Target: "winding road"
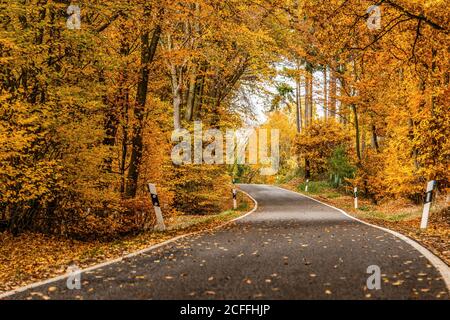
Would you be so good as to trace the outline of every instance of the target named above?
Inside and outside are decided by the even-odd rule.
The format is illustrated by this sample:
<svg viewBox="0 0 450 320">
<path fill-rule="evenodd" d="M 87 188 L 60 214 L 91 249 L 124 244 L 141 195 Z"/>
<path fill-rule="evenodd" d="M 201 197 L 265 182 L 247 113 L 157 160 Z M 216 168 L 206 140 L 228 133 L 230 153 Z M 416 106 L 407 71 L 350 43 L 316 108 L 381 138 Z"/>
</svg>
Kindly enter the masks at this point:
<svg viewBox="0 0 450 320">
<path fill-rule="evenodd" d="M 81 290 L 68 290 L 65 278 L 8 296 L 4 299 L 212 299 L 449 299 L 449 293 L 441 272 L 414 247 L 392 234 L 353 219 L 340 211 L 294 192 L 267 185 L 240 185 L 242 189 L 257 201 L 258 207 L 254 212 L 221 228 L 184 237 L 144 253 L 81 273 Z M 381 289 L 369 289 L 366 285 L 368 277 L 367 268 L 374 265 L 380 268 Z"/>
</svg>

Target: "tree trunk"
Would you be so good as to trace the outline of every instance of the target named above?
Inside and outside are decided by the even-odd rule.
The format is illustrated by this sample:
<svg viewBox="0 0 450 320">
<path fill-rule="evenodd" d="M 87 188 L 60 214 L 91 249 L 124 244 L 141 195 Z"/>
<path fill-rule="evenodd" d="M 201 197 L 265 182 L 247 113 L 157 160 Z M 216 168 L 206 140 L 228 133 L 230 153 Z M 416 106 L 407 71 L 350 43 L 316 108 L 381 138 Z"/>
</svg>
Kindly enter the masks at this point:
<svg viewBox="0 0 450 320">
<path fill-rule="evenodd" d="M 296 115 L 297 133 L 301 133 L 302 131 L 302 116 L 301 95 L 301 85 L 300 68 L 299 63 L 297 60 L 297 64 L 296 85 Z"/>
<path fill-rule="evenodd" d="M 198 82 L 199 78 L 198 74 L 199 64 L 196 60 L 195 62 L 194 60 L 193 69 L 190 73 L 189 82 L 189 86 L 187 92 L 188 98 L 187 96 L 186 106 L 185 119 L 188 121 L 192 121 L 197 97 L 197 89 L 199 84 Z M 194 16 L 193 31 L 195 32 L 195 36 L 200 36 L 201 32 L 200 27 L 200 4 L 196 2 L 192 6 L 195 12 Z M 194 41 L 192 38 L 191 43 L 192 47 L 194 47 Z"/>
<path fill-rule="evenodd" d="M 126 194 L 127 197 L 136 197 L 137 186 L 139 175 L 139 167 L 142 159 L 143 141 L 143 121 L 147 95 L 150 65 L 154 58 L 161 33 L 161 28 L 158 24 L 153 32 L 151 42 L 148 30 L 141 37 L 141 58 L 140 75 L 137 86 L 137 92 L 134 110 L 135 123 L 132 138 L 132 146 L 130 164 L 128 172 Z"/>
<path fill-rule="evenodd" d="M 196 67 L 195 67 L 191 74 L 189 81 L 189 87 L 187 92 L 188 98 L 187 96 L 186 107 L 185 118 L 187 121 L 191 121 L 193 116 L 196 97 L 197 82 Z"/>
<path fill-rule="evenodd" d="M 314 117 L 313 112 L 314 114 L 313 95 L 314 90 L 313 83 L 313 72 L 311 69 L 309 73 L 308 72 L 309 90 L 309 109 L 308 114 L 309 118 L 308 123 L 309 121 L 309 125 L 311 125 Z"/>
<path fill-rule="evenodd" d="M 353 112 L 355 127 L 355 143 L 356 151 L 359 162 L 362 160 L 360 145 L 360 134 L 359 123 L 358 119 L 357 108 L 355 104 L 351 104 L 351 109 Z"/>
<path fill-rule="evenodd" d="M 364 156 L 366 148 L 366 129 L 364 125 L 362 125 L 361 134 L 361 155 Z"/>
<path fill-rule="evenodd" d="M 177 70 L 176 66 L 172 64 L 171 67 L 171 79 L 172 83 L 173 107 L 173 119 L 174 129 L 176 130 L 181 128 L 180 111 L 182 101 L 181 90 L 182 79 L 181 78 L 181 74 L 180 74 L 180 78 L 178 78 Z M 182 71 L 179 72 L 181 73 Z"/>
<path fill-rule="evenodd" d="M 337 82 L 336 75 L 334 70 L 331 70 L 330 76 L 329 87 L 329 116 L 333 118 L 337 117 L 336 116 L 337 107 L 336 103 L 337 87 Z"/>
<path fill-rule="evenodd" d="M 325 64 L 323 72 L 323 85 L 324 93 L 323 91 L 324 96 L 323 101 L 323 110 L 325 119 L 329 118 L 328 117 L 328 93 L 327 89 L 328 89 L 327 71 L 327 67 Z"/>
<path fill-rule="evenodd" d="M 306 73 L 305 82 L 305 117 L 304 121 L 305 123 L 305 127 L 306 129 L 309 125 L 309 123 L 310 115 L 309 117 L 310 105 L 310 97 L 309 99 L 310 92 L 310 88 L 309 90 L 310 84 L 309 79 L 308 72 Z"/>
<path fill-rule="evenodd" d="M 372 136 L 372 147 L 376 150 L 377 154 L 379 151 L 378 136 L 377 138 L 376 128 L 375 124 L 372 124 L 371 128 Z"/>
<path fill-rule="evenodd" d="M 418 152 L 417 148 L 413 145 L 412 150 L 412 155 L 414 162 L 414 164 L 416 171 L 421 168 L 420 167 L 418 160 Z M 409 129 L 409 133 L 408 135 L 410 140 L 413 141 L 414 139 L 415 133 L 414 126 L 414 122 L 412 118 L 409 118 L 408 121 Z"/>
<path fill-rule="evenodd" d="M 309 179 L 311 178 L 310 161 L 308 158 L 305 158 L 305 179 Z"/>
<path fill-rule="evenodd" d="M 125 176 L 126 168 L 126 163 L 128 151 L 128 146 L 129 140 L 128 136 L 129 116 L 129 97 L 127 92 L 124 96 L 122 108 L 122 123 L 123 121 L 122 128 L 122 141 L 121 160 L 119 169 L 121 177 L 121 181 L 120 190 L 121 194 L 123 195 L 125 191 L 126 181 L 126 174 Z"/>
<path fill-rule="evenodd" d="M 200 117 L 200 112 L 202 107 L 205 83 L 205 74 L 207 70 L 208 67 L 206 63 L 205 63 L 201 66 L 200 70 L 200 74 L 198 77 L 196 86 L 194 103 L 193 108 L 193 118 L 196 119 Z"/>
<path fill-rule="evenodd" d="M 116 137 L 120 123 L 118 115 L 119 112 L 123 112 L 126 103 L 128 105 L 128 71 L 127 68 L 119 71 L 118 82 L 119 86 L 115 101 L 110 101 L 105 93 L 103 100 L 103 104 L 107 107 L 105 119 L 105 137 L 103 141 L 104 145 L 111 147 L 115 146 L 116 142 Z M 129 44 L 126 38 L 125 32 L 121 32 L 120 35 L 121 39 L 120 44 L 120 56 L 124 58 L 129 55 Z M 105 161 L 106 172 L 112 172 L 112 157 L 108 157 Z M 105 85 L 106 81 L 103 71 L 100 76 L 100 82 Z M 122 111 L 116 112 L 117 108 Z M 123 194 L 122 187 L 121 189 Z"/>
</svg>

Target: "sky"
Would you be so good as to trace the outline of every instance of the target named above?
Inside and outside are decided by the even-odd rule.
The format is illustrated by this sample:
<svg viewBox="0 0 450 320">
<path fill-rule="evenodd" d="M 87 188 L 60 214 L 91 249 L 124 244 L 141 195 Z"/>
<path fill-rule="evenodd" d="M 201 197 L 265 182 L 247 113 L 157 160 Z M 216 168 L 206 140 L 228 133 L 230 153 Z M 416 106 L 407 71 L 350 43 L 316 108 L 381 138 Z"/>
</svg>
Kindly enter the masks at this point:
<svg viewBox="0 0 450 320">
<path fill-rule="evenodd" d="M 267 111 L 270 107 L 271 100 L 276 93 L 276 84 L 285 83 L 294 89 L 294 95 L 296 85 L 294 80 L 287 77 L 282 74 L 284 68 L 293 68 L 293 65 L 288 62 L 282 62 L 275 67 L 278 73 L 272 82 L 267 81 L 260 84 L 260 92 L 254 92 L 254 90 L 241 90 L 236 103 L 244 105 L 250 105 L 250 107 L 254 113 L 256 120 L 248 119 L 246 121 L 249 126 L 257 126 L 263 123 L 267 120 Z M 314 88 L 313 99 L 317 106 L 316 112 L 319 117 L 324 117 L 323 100 L 323 90 L 324 80 L 322 71 L 318 71 L 314 73 Z M 304 84 L 302 84 L 301 91 L 301 97 L 304 98 L 305 92 Z"/>
</svg>

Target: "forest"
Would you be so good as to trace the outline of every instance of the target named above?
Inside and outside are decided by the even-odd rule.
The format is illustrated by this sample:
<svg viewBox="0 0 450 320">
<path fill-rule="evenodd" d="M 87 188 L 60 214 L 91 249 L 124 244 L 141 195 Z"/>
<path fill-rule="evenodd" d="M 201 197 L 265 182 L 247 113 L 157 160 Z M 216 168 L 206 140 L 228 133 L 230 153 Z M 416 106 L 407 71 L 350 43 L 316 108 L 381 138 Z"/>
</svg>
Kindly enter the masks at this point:
<svg viewBox="0 0 450 320">
<path fill-rule="evenodd" d="M 142 0 L 77 1 L 57 0 L 1 0 L 0 8 L 0 230 L 15 235 L 30 231 L 84 240 L 109 238 L 147 231 L 156 223 L 146 184 L 156 183 L 163 214 L 169 216 L 218 213 L 230 207 L 232 182 L 278 184 L 294 179 L 331 182 L 336 187 L 359 188 L 361 196 L 376 204 L 388 199 L 406 199 L 417 204 L 422 202 L 426 181 L 436 180 L 438 193 L 445 196 L 450 191 L 449 28 L 450 17 L 447 0 Z M 258 164 L 174 164 L 171 157 L 173 130 L 193 130 L 195 121 L 201 121 L 204 127 L 224 131 L 248 127 L 280 130 L 280 170 L 273 176 L 261 176 Z"/>
</svg>

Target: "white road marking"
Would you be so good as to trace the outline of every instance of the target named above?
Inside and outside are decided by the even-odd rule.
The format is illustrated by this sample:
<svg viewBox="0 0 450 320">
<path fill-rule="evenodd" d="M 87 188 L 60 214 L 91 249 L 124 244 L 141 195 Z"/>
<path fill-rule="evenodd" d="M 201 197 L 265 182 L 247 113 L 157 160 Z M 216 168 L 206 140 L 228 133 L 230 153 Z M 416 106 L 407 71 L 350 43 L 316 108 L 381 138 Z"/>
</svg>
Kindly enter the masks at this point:
<svg viewBox="0 0 450 320">
<path fill-rule="evenodd" d="M 336 210 L 341 213 L 348 217 L 361 223 L 384 231 L 389 233 L 404 241 L 410 245 L 428 259 L 433 266 L 439 271 L 447 287 L 447 290 L 450 291 L 450 269 L 448 265 L 430 251 L 415 241 L 402 234 L 392 230 L 382 227 L 375 225 L 369 223 L 359 219 L 347 213 L 341 209 L 335 207 L 298 192 L 286 189 L 277 186 L 273 186 L 276 188 L 293 193 L 297 195 L 305 197 L 324 205 Z"/>
<path fill-rule="evenodd" d="M 368 223 L 353 216 L 340 209 L 303 194 L 276 186 L 267 185 L 267 186 L 277 188 L 281 190 L 290 192 L 307 198 L 336 210 L 348 217 L 361 223 L 381 230 L 389 233 L 406 242 L 418 251 L 431 262 L 431 263 L 441 274 L 449 292 L 450 290 L 450 268 L 439 258 L 427 249 L 411 239 L 395 231 Z M 97 269 L 123 260 L 124 259 L 134 257 L 174 242 L 180 239 L 190 236 L 213 230 L 220 228 L 234 221 L 242 219 L 255 212 L 258 207 L 257 201 L 249 194 L 242 190 L 238 190 L 245 194 L 253 201 L 255 205 L 253 209 L 247 213 L 241 216 L 227 222 L 212 229 L 200 231 L 178 236 L 161 243 L 149 247 L 106 262 L 89 267 L 81 270 L 81 273 Z M 70 275 L 66 274 L 46 280 L 15 289 L 6 293 L 0 294 L 0 299 L 34 288 L 67 278 Z"/>
<path fill-rule="evenodd" d="M 254 208 L 247 213 L 241 216 L 226 222 L 218 226 L 211 229 L 194 232 L 183 235 L 178 236 L 163 242 L 151 246 L 138 251 L 136 251 L 118 258 L 112 259 L 99 264 L 94 265 L 90 267 L 82 269 L 81 270 L 80 274 L 110 265 L 115 263 L 120 262 L 124 259 L 131 258 L 139 255 L 156 249 L 186 237 L 221 228 L 235 221 L 242 219 L 247 216 L 253 213 L 257 210 L 258 206 L 257 201 L 251 196 L 246 192 L 242 190 L 237 190 L 247 195 L 254 203 Z M 60 276 L 55 277 L 42 281 L 33 283 L 10 291 L 0 294 L 0 299 L 31 289 L 55 282 L 68 278 L 71 274 L 65 274 Z"/>
</svg>

